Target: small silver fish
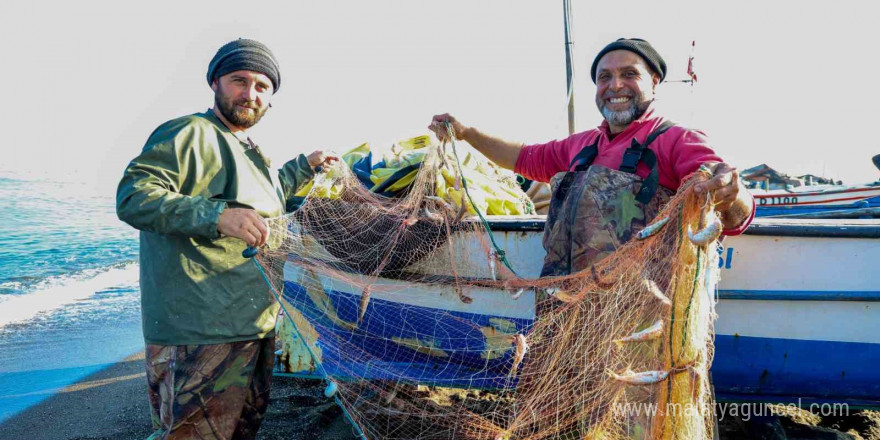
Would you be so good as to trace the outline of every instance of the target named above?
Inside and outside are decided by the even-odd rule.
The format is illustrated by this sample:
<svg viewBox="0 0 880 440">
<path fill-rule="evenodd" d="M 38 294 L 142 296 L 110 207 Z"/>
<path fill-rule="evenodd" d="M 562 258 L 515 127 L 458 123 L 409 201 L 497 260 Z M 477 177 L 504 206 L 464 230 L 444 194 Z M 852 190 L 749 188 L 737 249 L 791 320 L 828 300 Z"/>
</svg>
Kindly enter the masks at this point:
<svg viewBox="0 0 880 440">
<path fill-rule="evenodd" d="M 640 231 L 636 235 L 637 239 L 642 240 L 654 235 L 662 229 L 662 227 L 667 224 L 670 218 L 666 217 L 654 222 L 646 227 Z"/>
<path fill-rule="evenodd" d="M 517 334 L 514 338 L 515 349 L 513 363 L 510 374 L 510 376 L 516 375 L 517 371 L 525 356 L 529 348 L 525 336 L 522 334 Z"/>
<path fill-rule="evenodd" d="M 644 278 L 642 281 L 645 289 L 657 298 L 666 306 L 671 306 L 672 304 L 671 300 L 664 294 L 656 283 L 650 279 Z"/>
<path fill-rule="evenodd" d="M 577 300 L 575 296 L 559 288 L 552 287 L 550 288 L 546 288 L 545 291 L 547 294 L 565 303 L 571 303 Z"/>
<path fill-rule="evenodd" d="M 663 328 L 663 319 L 656 321 L 654 324 L 647 328 L 615 341 L 619 344 L 630 342 L 638 342 L 656 339 L 662 334 Z"/>
<path fill-rule="evenodd" d="M 360 308 L 358 320 L 358 325 L 361 324 L 366 312 L 369 302 L 371 290 L 371 286 L 366 286 L 362 292 L 360 304 Z"/>
<path fill-rule="evenodd" d="M 382 398 L 382 403 L 386 406 L 391 404 L 395 398 L 398 392 L 398 387 L 396 383 L 394 383 L 389 387 L 391 388 Z"/>
<path fill-rule="evenodd" d="M 691 242 L 699 246 L 708 244 L 715 240 L 720 236 L 723 229 L 723 225 L 720 220 L 715 214 L 712 219 L 705 228 L 694 233 L 691 230 L 689 225 L 688 230 L 688 236 Z"/>
<path fill-rule="evenodd" d="M 511 293 L 511 298 L 515 300 L 518 300 L 524 292 L 526 290 L 523 288 L 521 288 L 516 291 Z"/>
<path fill-rule="evenodd" d="M 433 212 L 426 207 L 427 208 L 423 208 L 422 212 L 424 213 L 424 217 L 428 218 L 430 220 L 437 222 L 442 222 L 444 219 L 441 215 Z"/>
<path fill-rule="evenodd" d="M 425 199 L 430 200 L 438 204 L 444 209 L 451 215 L 456 215 L 457 211 L 450 203 L 443 199 L 439 197 L 435 196 L 426 196 Z"/>
<path fill-rule="evenodd" d="M 622 375 L 618 375 L 612 371 L 608 371 L 608 374 L 614 379 L 618 381 L 633 385 L 648 385 L 655 384 L 666 379 L 670 372 L 661 370 L 657 371 L 631 372 L 631 370 L 627 370 L 627 372 Z"/>
<path fill-rule="evenodd" d="M 448 164 L 446 160 L 446 158 L 445 143 L 441 143 L 443 144 L 437 145 L 437 149 L 438 157 L 440 162 L 441 168 L 447 168 L 451 169 Z"/>
<path fill-rule="evenodd" d="M 466 199 L 466 197 L 464 193 L 462 193 L 461 197 L 459 210 L 456 216 L 455 223 L 457 223 L 461 221 L 467 212 Z"/>
<path fill-rule="evenodd" d="M 459 286 L 457 284 L 454 288 L 454 289 L 458 296 L 461 301 L 466 304 L 469 304 L 474 300 L 463 293 L 463 289 Z"/>
<path fill-rule="evenodd" d="M 606 281 L 601 279 L 599 274 L 594 264 L 591 267 L 591 275 L 598 288 L 607 289 L 613 287 L 616 283 L 613 281 Z"/>
<path fill-rule="evenodd" d="M 493 281 L 497 281 L 496 253 L 495 253 L 494 249 L 490 249 L 488 256 L 488 260 L 491 276 Z"/>
</svg>

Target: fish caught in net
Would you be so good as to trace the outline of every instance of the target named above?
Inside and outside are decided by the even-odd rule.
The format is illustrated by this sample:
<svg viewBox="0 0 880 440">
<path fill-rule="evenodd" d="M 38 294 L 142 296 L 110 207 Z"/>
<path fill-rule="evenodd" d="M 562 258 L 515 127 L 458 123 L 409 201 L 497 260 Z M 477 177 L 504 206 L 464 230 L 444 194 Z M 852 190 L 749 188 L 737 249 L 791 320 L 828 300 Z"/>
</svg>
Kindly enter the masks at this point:
<svg viewBox="0 0 880 440">
<path fill-rule="evenodd" d="M 270 221 L 270 239 L 255 259 L 282 305 L 285 317 L 279 326 L 286 360 L 327 381 L 327 393 L 340 404 L 357 434 L 366 439 L 699 439 L 712 438 L 714 403 L 707 372 L 713 357 L 714 294 L 718 276 L 717 252 L 720 223 L 710 202 L 694 193 L 693 185 L 710 177 L 704 169 L 693 174 L 644 230 L 609 256 L 584 271 L 558 277 L 525 276 L 517 267 L 522 258 L 541 258 L 542 253 L 491 230 L 486 214 L 494 185 L 503 185 L 512 202 L 520 195 L 528 212 L 525 195 L 517 187 L 474 176 L 476 165 L 460 165 L 454 148 L 426 141 L 418 145 L 420 164 L 409 172 L 405 191 L 390 196 L 375 193 L 344 162 L 317 175 L 298 211 Z"/>
</svg>

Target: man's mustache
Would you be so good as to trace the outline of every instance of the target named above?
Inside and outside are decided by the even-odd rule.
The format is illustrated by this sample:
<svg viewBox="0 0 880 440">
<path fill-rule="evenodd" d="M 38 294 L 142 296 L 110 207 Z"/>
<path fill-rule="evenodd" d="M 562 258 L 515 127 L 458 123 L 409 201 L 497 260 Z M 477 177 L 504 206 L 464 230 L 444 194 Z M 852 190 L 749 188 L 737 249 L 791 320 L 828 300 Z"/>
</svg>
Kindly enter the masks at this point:
<svg viewBox="0 0 880 440">
<path fill-rule="evenodd" d="M 243 107 L 254 110 L 259 110 L 259 107 L 256 106 L 253 101 L 238 101 L 234 103 L 234 104 L 238 106 Z"/>
<path fill-rule="evenodd" d="M 627 90 L 628 91 L 614 92 L 608 91 L 603 94 L 602 99 L 606 99 L 614 97 L 626 97 L 633 98 L 635 97 L 635 93 L 631 91 Z"/>
</svg>

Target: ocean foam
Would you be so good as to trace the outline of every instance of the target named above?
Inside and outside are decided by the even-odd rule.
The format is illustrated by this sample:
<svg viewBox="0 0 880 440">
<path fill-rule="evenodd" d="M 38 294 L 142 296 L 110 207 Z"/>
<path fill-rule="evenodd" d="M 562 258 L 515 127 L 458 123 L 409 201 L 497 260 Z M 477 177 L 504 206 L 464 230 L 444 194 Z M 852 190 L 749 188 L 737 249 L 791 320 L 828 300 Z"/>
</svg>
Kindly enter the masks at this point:
<svg viewBox="0 0 880 440">
<path fill-rule="evenodd" d="M 105 270 L 87 270 L 72 276 L 63 276 L 53 277 L 37 285 L 33 291 L 19 295 L 3 295 L 0 299 L 0 328 L 9 324 L 26 322 L 41 313 L 50 312 L 77 301 L 86 299 L 103 290 L 115 287 L 132 286 L 137 286 L 139 278 L 139 271 L 137 263 L 132 262 Z"/>
</svg>

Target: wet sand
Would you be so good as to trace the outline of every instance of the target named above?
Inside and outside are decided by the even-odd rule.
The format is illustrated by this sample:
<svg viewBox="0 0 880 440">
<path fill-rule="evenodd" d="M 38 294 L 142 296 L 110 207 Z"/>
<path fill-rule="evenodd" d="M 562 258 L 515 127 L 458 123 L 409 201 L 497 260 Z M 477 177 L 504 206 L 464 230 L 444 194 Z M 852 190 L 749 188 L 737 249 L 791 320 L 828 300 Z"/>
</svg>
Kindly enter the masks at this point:
<svg viewBox="0 0 880 440">
<path fill-rule="evenodd" d="M 143 356 L 141 352 L 92 375 L 74 385 L 63 388 L 44 401 L 4 421 L 0 427 L 0 439 L 58 439 L 144 439 L 151 433 L 148 404 L 146 398 Z"/>
<path fill-rule="evenodd" d="M 73 385 L 62 389 L 41 403 L 24 411 L 0 424 L 0 439 L 7 440 L 29 439 L 36 440 L 123 440 L 144 439 L 152 433 L 145 387 L 146 382 L 143 364 L 143 353 L 138 353 Z M 304 440 L 321 439 L 352 440 L 357 439 L 336 405 L 323 396 L 323 386 L 316 381 L 303 380 L 286 377 L 274 377 L 271 403 L 258 440 Z M 767 439 L 853 439 L 880 440 L 880 411 L 853 411 L 849 417 L 821 418 L 806 411 L 790 411 L 775 417 L 767 417 L 745 421 L 740 418 L 729 416 L 723 418 L 720 425 L 720 438 L 724 440 Z"/>
<path fill-rule="evenodd" d="M 23 411 L 0 424 L 0 440 L 141 440 L 152 434 L 149 405 L 147 401 L 143 353 L 141 352 L 88 377 L 78 383 L 55 391 L 53 395 L 39 404 Z M 323 386 L 315 381 L 306 381 L 285 377 L 274 377 L 271 404 L 257 439 L 266 440 L 356 439 L 337 406 L 323 396 Z"/>
</svg>

